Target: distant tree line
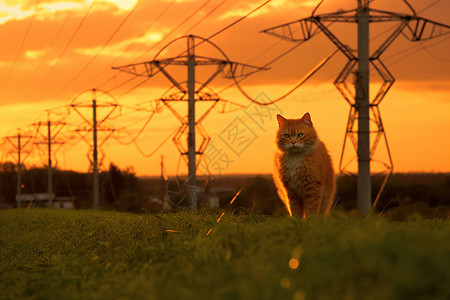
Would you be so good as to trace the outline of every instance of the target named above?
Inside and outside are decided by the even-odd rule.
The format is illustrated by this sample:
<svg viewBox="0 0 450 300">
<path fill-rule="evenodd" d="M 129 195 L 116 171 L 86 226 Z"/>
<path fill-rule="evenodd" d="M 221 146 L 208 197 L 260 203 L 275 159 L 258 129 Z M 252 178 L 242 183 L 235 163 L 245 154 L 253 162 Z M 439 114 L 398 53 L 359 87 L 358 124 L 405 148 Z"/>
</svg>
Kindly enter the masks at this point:
<svg viewBox="0 0 450 300">
<path fill-rule="evenodd" d="M 427 217 L 437 217 L 448 218 L 450 214 L 450 173 L 397 173 L 391 177 L 375 208 L 375 213 L 388 215 L 400 220 L 406 219 L 413 214 L 417 214 Z M 233 213 L 259 213 L 275 215 L 285 215 L 286 211 L 282 203 L 279 199 L 271 175 L 225 175 L 212 180 L 199 179 L 200 184 L 208 183 L 204 189 L 205 193 L 201 198 L 202 205 L 209 205 L 208 197 L 214 196 L 218 199 L 220 207 Z M 159 177 L 137 177 L 132 168 L 119 169 L 116 165 L 111 163 L 108 170 L 100 172 L 100 208 L 134 212 L 138 212 L 142 210 L 158 211 L 162 209 L 162 199 L 167 196 L 168 190 L 174 190 L 171 186 L 175 181 L 163 182 Z M 92 174 L 54 169 L 53 174 L 53 190 L 57 197 L 72 197 L 76 208 L 92 208 Z M 357 209 L 356 190 L 356 177 L 348 175 L 338 175 L 337 180 L 336 204 L 334 209 L 356 213 Z M 10 162 L 0 164 L 0 203 L 4 206 L 12 207 L 16 206 L 17 180 L 16 166 Z M 47 193 L 47 170 L 43 168 L 24 168 L 21 177 L 22 185 L 21 194 Z M 376 196 L 383 179 L 375 177 L 373 181 L 373 200 Z M 241 188 L 242 190 L 231 205 L 230 202 Z M 225 187 L 222 192 L 216 192 L 217 186 Z M 174 210 L 180 209 L 173 206 Z"/>
<path fill-rule="evenodd" d="M 121 170 L 113 164 L 110 164 L 109 169 L 105 171 L 101 171 L 99 175 L 100 187 L 100 202 L 102 208 L 106 208 L 128 210 L 132 207 L 140 207 L 141 203 L 136 199 L 142 196 L 140 190 L 139 180 L 131 168 Z M 88 208 L 92 207 L 92 174 L 54 169 L 52 178 L 53 184 L 53 191 L 57 197 L 73 197 L 75 208 Z M 0 165 L 0 202 L 1 202 L 11 207 L 16 205 L 16 198 L 18 182 L 18 176 L 16 171 L 16 167 L 13 163 L 7 162 Z M 23 167 L 21 174 L 21 194 L 35 194 L 48 192 L 48 176 L 47 169 L 33 167 L 29 168 Z"/>
<path fill-rule="evenodd" d="M 392 175 L 377 204 L 374 209 L 374 213 L 387 215 L 397 220 L 406 220 L 413 215 L 417 214 L 421 216 L 430 218 L 437 217 L 448 219 L 450 216 L 450 173 L 398 173 Z M 286 214 L 285 210 L 276 193 L 276 189 L 270 176 L 260 176 L 252 179 L 248 179 L 248 184 L 233 204 L 231 210 L 242 211 L 252 211 L 270 214 Z M 348 175 L 338 175 L 337 180 L 336 203 L 334 209 L 353 213 L 357 214 L 357 200 L 356 196 L 357 182 L 356 176 Z M 372 196 L 372 200 L 376 197 L 383 178 L 374 177 L 373 181 Z"/>
</svg>

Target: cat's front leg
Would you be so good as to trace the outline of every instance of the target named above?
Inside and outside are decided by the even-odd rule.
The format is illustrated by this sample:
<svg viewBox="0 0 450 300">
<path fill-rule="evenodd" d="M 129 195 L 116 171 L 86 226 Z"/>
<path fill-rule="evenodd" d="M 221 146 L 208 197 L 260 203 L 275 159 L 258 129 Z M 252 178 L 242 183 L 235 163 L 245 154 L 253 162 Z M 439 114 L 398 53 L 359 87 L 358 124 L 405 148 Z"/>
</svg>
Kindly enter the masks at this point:
<svg viewBox="0 0 450 300">
<path fill-rule="evenodd" d="M 292 213 L 292 216 L 297 216 L 295 217 L 303 218 L 305 217 L 303 200 L 302 199 L 297 193 L 287 188 L 287 192 L 289 200 L 290 209 Z"/>
<path fill-rule="evenodd" d="M 322 187 L 318 184 L 310 184 L 305 190 L 303 199 L 304 207 L 304 213 L 306 217 L 311 216 L 319 215 L 321 206 L 322 198 Z"/>
</svg>

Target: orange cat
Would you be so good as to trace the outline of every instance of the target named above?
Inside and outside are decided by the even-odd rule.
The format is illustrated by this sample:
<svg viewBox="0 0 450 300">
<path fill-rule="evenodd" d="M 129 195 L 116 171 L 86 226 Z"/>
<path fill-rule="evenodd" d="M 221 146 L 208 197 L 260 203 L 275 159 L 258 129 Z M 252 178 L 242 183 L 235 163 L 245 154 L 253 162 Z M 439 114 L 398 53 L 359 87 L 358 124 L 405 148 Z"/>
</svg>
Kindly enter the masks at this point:
<svg viewBox="0 0 450 300">
<path fill-rule="evenodd" d="M 301 217 L 322 214 L 326 216 L 329 212 L 333 201 L 335 190 L 335 181 L 333 168 L 331 159 L 323 143 L 319 139 L 311 121 L 310 114 L 306 113 L 301 119 L 286 119 L 280 115 L 277 115 L 279 126 L 276 139 L 277 151 L 275 156 L 274 173 L 273 177 L 280 197 L 284 203 L 290 215 Z"/>
</svg>

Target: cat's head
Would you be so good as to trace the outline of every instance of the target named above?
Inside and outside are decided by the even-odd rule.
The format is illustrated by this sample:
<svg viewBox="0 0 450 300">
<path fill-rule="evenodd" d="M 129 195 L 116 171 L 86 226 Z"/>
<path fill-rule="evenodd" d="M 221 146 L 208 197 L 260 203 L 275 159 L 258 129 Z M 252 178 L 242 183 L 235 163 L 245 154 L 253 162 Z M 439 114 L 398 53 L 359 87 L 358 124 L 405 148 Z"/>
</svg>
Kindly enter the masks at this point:
<svg viewBox="0 0 450 300">
<path fill-rule="evenodd" d="M 301 119 L 286 119 L 282 116 L 278 114 L 277 117 L 279 128 L 277 132 L 276 142 L 278 149 L 286 152 L 295 153 L 311 153 L 314 149 L 316 145 L 318 139 L 317 134 L 313 126 L 310 115 L 309 113 L 305 113 Z"/>
</svg>

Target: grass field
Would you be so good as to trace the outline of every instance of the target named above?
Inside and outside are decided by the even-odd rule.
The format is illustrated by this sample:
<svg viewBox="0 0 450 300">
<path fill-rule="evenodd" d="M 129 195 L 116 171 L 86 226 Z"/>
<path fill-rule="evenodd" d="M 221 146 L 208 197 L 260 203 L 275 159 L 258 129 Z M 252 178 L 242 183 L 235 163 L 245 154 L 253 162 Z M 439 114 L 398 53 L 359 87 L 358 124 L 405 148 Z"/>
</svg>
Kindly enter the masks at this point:
<svg viewBox="0 0 450 300">
<path fill-rule="evenodd" d="M 445 220 L 414 220 L 407 222 L 393 222 L 378 216 L 362 218 L 334 215 L 325 221 L 320 218 L 303 220 L 255 215 L 234 216 L 227 214 L 217 223 L 220 212 L 162 214 L 158 215 L 144 214 L 140 215 L 101 211 L 54 210 L 43 209 L 0 210 L 0 299 L 319 299 L 450 299 L 450 223 Z"/>
</svg>

